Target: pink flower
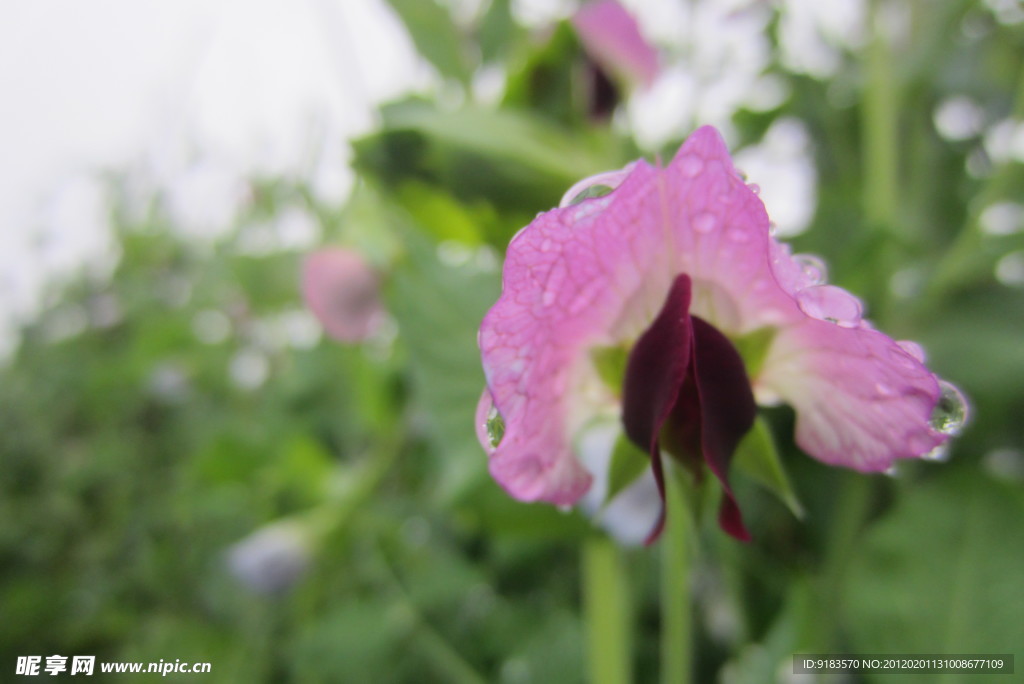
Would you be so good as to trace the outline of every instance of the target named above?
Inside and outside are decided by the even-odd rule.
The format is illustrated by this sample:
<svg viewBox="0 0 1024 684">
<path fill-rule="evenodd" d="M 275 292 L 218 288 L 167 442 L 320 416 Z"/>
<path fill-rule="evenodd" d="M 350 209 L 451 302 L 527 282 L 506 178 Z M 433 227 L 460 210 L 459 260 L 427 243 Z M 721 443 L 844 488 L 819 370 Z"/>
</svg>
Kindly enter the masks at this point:
<svg viewBox="0 0 1024 684">
<path fill-rule="evenodd" d="M 571 21 L 588 55 L 606 71 L 618 76 L 628 83 L 647 87 L 652 84 L 659 68 L 657 52 L 644 38 L 635 19 L 615 0 L 596 0 L 585 5 L 574 15 Z"/>
<path fill-rule="evenodd" d="M 747 534 L 727 481 L 732 452 L 755 418 L 756 404 L 789 403 L 796 411 L 795 441 L 806 453 L 824 462 L 867 472 L 886 471 L 899 459 L 925 457 L 943 444 L 958 425 L 933 423 L 938 404 L 956 399 L 923 364 L 919 346 L 890 339 L 862 319 L 860 302 L 848 292 L 824 282 L 824 266 L 814 257 L 796 255 L 772 237 L 764 204 L 735 170 L 718 132 L 706 126 L 693 134 L 666 168 L 656 168 L 642 160 L 591 181 L 610 193 L 573 202 L 585 184 L 575 186 L 559 208 L 541 214 L 511 241 L 504 268 L 502 295 L 481 324 L 479 338 L 487 384 L 477 412 L 478 435 L 489 456 L 491 474 L 514 498 L 572 506 L 588 491 L 592 477 L 576 458 L 576 440 L 595 418 L 620 417 L 625 436 L 649 453 L 660 484 L 662 450 L 681 458 L 702 459 L 722 483 L 725 495 L 720 521 L 724 529 L 742 539 Z M 600 359 L 619 355 L 625 370 L 621 386 L 608 380 Z M 758 341 L 762 353 L 743 358 L 737 348 L 749 348 L 751 339 Z"/>
<path fill-rule="evenodd" d="M 306 303 L 323 326 L 329 336 L 344 342 L 359 342 L 370 336 L 378 327 L 384 315 L 379 296 L 379 280 L 376 272 L 357 251 L 339 248 L 327 248 L 310 254 L 304 259 L 302 275 L 302 291 Z"/>
</svg>

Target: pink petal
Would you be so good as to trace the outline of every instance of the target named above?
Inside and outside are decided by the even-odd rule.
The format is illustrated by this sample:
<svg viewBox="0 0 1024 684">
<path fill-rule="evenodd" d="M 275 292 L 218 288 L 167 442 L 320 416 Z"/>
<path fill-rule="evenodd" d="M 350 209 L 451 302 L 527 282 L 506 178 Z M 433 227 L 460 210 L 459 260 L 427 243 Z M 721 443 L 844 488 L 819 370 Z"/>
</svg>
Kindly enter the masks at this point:
<svg viewBox="0 0 1024 684">
<path fill-rule="evenodd" d="M 338 248 L 330 248 L 311 253 L 304 260 L 302 274 L 302 291 L 306 303 L 331 337 L 344 342 L 357 342 L 365 339 L 375 331 L 381 320 L 383 311 L 379 298 L 379 284 L 377 274 L 359 252 Z"/>
<path fill-rule="evenodd" d="M 807 453 L 824 462 L 865 471 L 886 471 L 897 459 L 921 457 L 946 441 L 949 437 L 932 429 L 929 421 L 941 395 L 938 380 L 913 356 L 884 334 L 867 328 L 845 328 L 831 322 L 809 318 L 803 322 L 780 331 L 765 363 L 760 381 L 793 407 L 796 413 L 796 442 Z"/>
<path fill-rule="evenodd" d="M 623 78 L 628 82 L 648 87 L 653 83 L 659 69 L 657 52 L 644 38 L 636 21 L 616 0 L 596 0 L 585 5 L 573 16 L 572 23 L 587 53 L 605 70 Z"/>
</svg>

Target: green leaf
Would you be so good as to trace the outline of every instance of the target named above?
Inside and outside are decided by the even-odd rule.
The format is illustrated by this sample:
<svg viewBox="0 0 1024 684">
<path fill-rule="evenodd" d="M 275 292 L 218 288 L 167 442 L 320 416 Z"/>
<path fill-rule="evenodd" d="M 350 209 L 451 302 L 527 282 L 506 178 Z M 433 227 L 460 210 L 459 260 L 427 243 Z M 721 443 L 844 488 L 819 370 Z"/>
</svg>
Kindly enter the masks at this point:
<svg viewBox="0 0 1024 684">
<path fill-rule="evenodd" d="M 408 100 L 382 109 L 384 130 L 354 142 L 355 164 L 360 173 L 376 175 L 388 186 L 395 188 L 412 179 L 444 188 L 464 202 L 485 200 L 503 213 L 512 231 L 533 218 L 537 210 L 553 207 L 567 188 L 582 178 L 621 165 L 624 155 L 615 140 L 573 134 L 540 118 L 524 112 L 466 107 L 456 111 L 441 111 L 422 101 Z"/>
<path fill-rule="evenodd" d="M 454 78 L 467 84 L 473 70 L 469 47 L 453 21 L 449 12 L 434 0 L 387 0 L 402 20 L 420 54 L 435 66 L 442 75 Z"/>
<path fill-rule="evenodd" d="M 483 315 L 499 296 L 498 274 L 480 270 L 471 263 L 458 267 L 446 266 L 439 262 L 432 242 L 411 230 L 404 230 L 407 251 L 404 260 L 394 274 L 390 308 L 398 321 L 401 340 L 409 354 L 415 403 L 428 419 L 428 435 L 442 472 L 438 495 L 442 499 L 453 499 L 486 476 L 486 457 L 476 438 L 474 423 L 475 409 L 485 384 L 476 336 Z"/>
<path fill-rule="evenodd" d="M 733 469 L 748 476 L 772 492 L 799 518 L 803 516 L 803 508 L 795 494 L 780 459 L 767 424 L 762 418 L 758 417 L 753 426 L 738 446 L 733 457 Z"/>
<path fill-rule="evenodd" d="M 750 332 L 744 335 L 731 340 L 742 358 L 749 377 L 755 377 L 760 373 L 765 358 L 775 336 L 776 329 L 768 326 Z"/>
<path fill-rule="evenodd" d="M 616 441 L 613 451 L 608 474 L 608 491 L 605 498 L 606 503 L 610 501 L 620 492 L 639 477 L 650 464 L 650 457 L 630 441 L 625 434 L 621 434 Z"/>
<path fill-rule="evenodd" d="M 621 394 L 628 362 L 628 350 L 622 347 L 595 347 L 591 352 L 591 356 L 599 376 L 606 386 L 614 391 L 617 396 Z"/>
<path fill-rule="evenodd" d="M 849 627 L 855 653 L 1018 653 L 1024 640 L 1024 623 L 1020 618 L 1020 597 L 1024 595 L 1024 528 L 1018 523 L 1024 516 L 1024 494 L 1019 487 L 1005 487 L 970 468 L 948 468 L 932 482 L 908 484 L 892 513 L 868 531 L 849 569 L 844 621 Z M 960 675 L 942 681 L 978 681 L 970 676 Z"/>
</svg>

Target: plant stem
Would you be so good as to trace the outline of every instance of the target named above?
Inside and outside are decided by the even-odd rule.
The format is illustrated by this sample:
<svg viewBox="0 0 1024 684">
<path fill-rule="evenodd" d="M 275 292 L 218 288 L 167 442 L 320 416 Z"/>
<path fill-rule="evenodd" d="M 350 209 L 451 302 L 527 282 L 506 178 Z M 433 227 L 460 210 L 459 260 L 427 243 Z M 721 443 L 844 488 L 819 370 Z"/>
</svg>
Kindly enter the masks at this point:
<svg viewBox="0 0 1024 684">
<path fill-rule="evenodd" d="M 867 84 L 863 104 L 864 167 L 865 175 L 863 199 L 866 219 L 871 226 L 889 232 L 895 228 L 899 198 L 898 149 L 898 107 L 897 86 L 893 62 L 893 49 L 878 11 L 879 3 L 875 1 L 870 4 L 870 15 L 872 38 L 867 48 L 866 61 Z"/>
<path fill-rule="evenodd" d="M 619 550 L 614 542 L 603 536 L 594 535 L 583 543 L 582 564 L 584 611 L 587 626 L 589 681 L 595 684 L 622 684 L 632 681 L 632 669 L 631 616 L 629 590 L 629 579 Z"/>
<path fill-rule="evenodd" d="M 665 684 L 684 684 L 692 680 L 693 671 L 692 652 L 692 609 L 690 578 L 692 555 L 689 547 L 695 532 L 680 483 L 670 469 L 666 468 L 665 479 L 667 518 L 665 529 L 660 540 L 662 559 L 661 578 L 662 614 L 661 637 L 661 681 Z"/>
</svg>

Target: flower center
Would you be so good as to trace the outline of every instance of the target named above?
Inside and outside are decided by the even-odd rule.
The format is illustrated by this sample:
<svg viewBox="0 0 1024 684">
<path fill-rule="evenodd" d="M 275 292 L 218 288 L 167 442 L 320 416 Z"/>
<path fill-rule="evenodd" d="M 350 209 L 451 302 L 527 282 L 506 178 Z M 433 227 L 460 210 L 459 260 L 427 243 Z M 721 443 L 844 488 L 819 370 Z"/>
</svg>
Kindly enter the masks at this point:
<svg viewBox="0 0 1024 684">
<path fill-rule="evenodd" d="M 681 274 L 675 279 L 659 314 L 634 345 L 629 355 L 624 381 L 622 418 L 626 434 L 632 442 L 649 453 L 662 501 L 662 512 L 647 541 L 652 543 L 661 533 L 664 523 L 664 476 L 660 457 L 663 438 L 668 452 L 685 463 L 705 463 L 721 482 L 725 493 L 719 519 L 722 528 L 740 540 L 749 538 L 728 482 L 728 469 L 735 448 L 754 422 L 756 407 L 742 358 L 728 338 L 707 322 L 690 314 L 692 283 L 689 275 Z"/>
</svg>

